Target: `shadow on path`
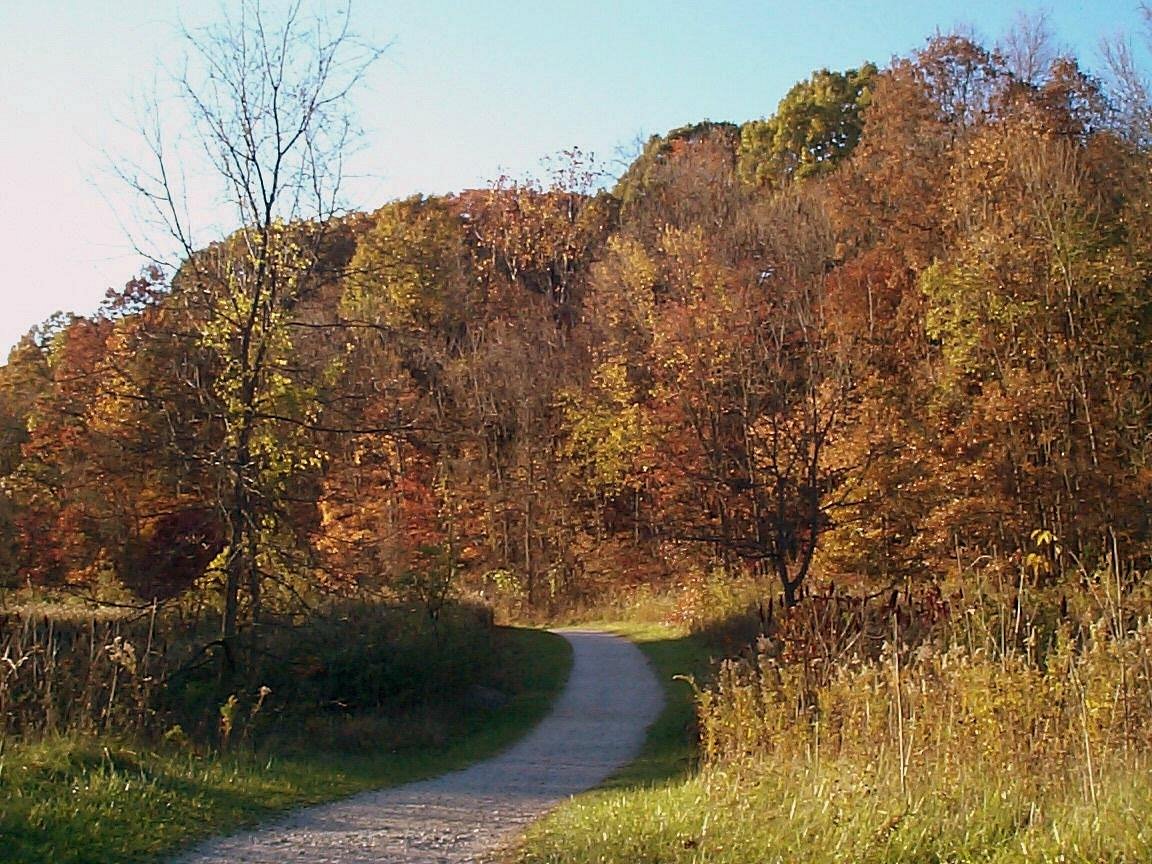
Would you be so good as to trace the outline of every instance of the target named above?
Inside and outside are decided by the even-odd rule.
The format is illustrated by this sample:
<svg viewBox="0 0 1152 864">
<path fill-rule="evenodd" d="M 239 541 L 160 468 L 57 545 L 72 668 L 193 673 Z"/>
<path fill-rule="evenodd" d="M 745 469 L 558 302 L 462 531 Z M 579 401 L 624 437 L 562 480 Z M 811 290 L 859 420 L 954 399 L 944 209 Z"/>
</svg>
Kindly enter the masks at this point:
<svg viewBox="0 0 1152 864">
<path fill-rule="evenodd" d="M 434 779 L 359 795 L 334 803 L 302 810 L 260 830 L 206 842 L 177 860 L 177 864 L 223 864 L 229 862 L 280 864 L 290 860 L 306 860 L 313 864 L 356 864 L 360 862 L 392 862 L 409 864 L 453 864 L 470 861 L 508 841 L 554 805 L 607 779 L 641 752 L 647 728 L 660 714 L 664 701 L 663 691 L 640 650 L 623 638 L 599 631 L 567 630 L 559 631 L 573 646 L 573 666 L 569 681 L 551 713 L 527 737 L 497 757 Z"/>
</svg>

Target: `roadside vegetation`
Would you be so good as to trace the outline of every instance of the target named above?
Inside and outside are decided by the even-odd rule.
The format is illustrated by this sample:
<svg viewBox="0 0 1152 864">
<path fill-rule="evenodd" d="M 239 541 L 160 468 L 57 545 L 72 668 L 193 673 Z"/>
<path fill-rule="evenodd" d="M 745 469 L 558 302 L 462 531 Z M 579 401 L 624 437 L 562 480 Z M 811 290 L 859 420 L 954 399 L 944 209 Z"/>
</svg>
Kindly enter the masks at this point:
<svg viewBox="0 0 1152 864">
<path fill-rule="evenodd" d="M 195 839 L 256 823 L 289 808 L 441 773 L 491 755 L 514 741 L 541 718 L 567 677 L 571 654 L 563 638 L 539 631 L 492 626 L 476 609 L 447 609 L 434 630 L 422 611 L 344 606 L 294 629 L 282 640 L 262 642 L 263 660 L 248 667 L 244 678 L 222 675 L 218 662 L 195 668 L 194 640 L 154 622 L 155 645 L 168 641 L 168 656 L 191 650 L 193 666 L 151 658 L 149 683 L 141 678 L 151 654 L 136 648 L 137 669 L 104 666 L 103 652 L 61 648 L 79 635 L 112 625 L 74 614 L 66 620 L 29 611 L 24 619 L 46 639 L 25 655 L 20 671 L 53 656 L 96 661 L 53 672 L 37 689 L 6 675 L 0 695 L 28 718 L 49 716 L 54 692 L 74 688 L 78 700 L 68 724 L 3 737 L 0 753 L 0 833 L 4 862 L 145 862 L 168 856 Z M 121 651 L 130 651 L 131 638 L 120 634 Z M 247 681 L 269 681 L 256 687 L 240 686 Z"/>
<path fill-rule="evenodd" d="M 562 675 L 561 642 L 491 625 L 499 621 L 615 620 L 648 651 L 672 699 L 642 758 L 603 790 L 557 812 L 519 850 L 524 861 L 1146 861 L 1152 727 L 1152 87 L 1130 42 L 1110 42 L 1101 71 L 1083 68 L 1038 21 L 1021 20 L 997 45 L 943 33 L 888 65 L 817 71 L 787 92 L 770 118 L 698 123 L 653 136 L 610 189 L 594 159 L 574 149 L 553 160 L 548 178 L 499 178 L 487 188 L 391 201 L 369 214 L 341 206 L 340 175 L 353 122 L 346 98 L 379 54 L 352 34 L 346 15 L 311 21 L 297 4 L 278 23 L 249 0 L 232 20 L 190 33 L 182 76 L 143 124 L 151 164 L 121 171 L 167 231 L 168 264 L 140 272 L 91 316 L 58 316 L 31 330 L 0 369 L 0 848 L 29 860 L 130 860 L 285 806 L 423 773 L 490 751 L 537 716 Z M 234 220 L 226 236 L 190 234 L 219 220 L 185 212 L 187 176 L 212 177 Z"/>
<path fill-rule="evenodd" d="M 1152 859 L 1152 832 L 1145 817 L 1152 800 L 1152 617 L 1144 596 L 1149 587 L 1141 573 L 1116 569 L 1090 578 L 1078 609 L 1059 593 L 1038 591 L 1003 604 L 991 590 L 978 593 L 953 615 L 948 602 L 924 607 L 901 595 L 865 603 L 828 595 L 765 623 L 758 610 L 652 639 L 653 626 L 630 629 L 667 685 L 671 706 L 653 732 L 644 758 L 602 790 L 582 796 L 533 827 L 510 859 L 520 864 L 606 862 L 907 862 L 1144 862 Z M 694 707 L 698 749 L 688 753 L 670 746 L 665 719 L 678 713 L 678 729 Z M 717 664 L 707 661 L 724 648 L 717 637 L 751 627 L 762 631 L 743 651 Z M 676 688 L 675 675 L 694 675 L 694 688 Z"/>
</svg>

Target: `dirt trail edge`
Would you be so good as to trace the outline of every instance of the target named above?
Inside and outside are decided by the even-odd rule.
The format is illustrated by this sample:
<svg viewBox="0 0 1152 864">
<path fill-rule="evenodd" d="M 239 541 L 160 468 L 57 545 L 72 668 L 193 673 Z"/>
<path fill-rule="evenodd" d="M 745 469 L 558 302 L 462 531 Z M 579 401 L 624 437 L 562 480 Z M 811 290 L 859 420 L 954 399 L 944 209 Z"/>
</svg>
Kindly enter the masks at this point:
<svg viewBox="0 0 1152 864">
<path fill-rule="evenodd" d="M 390 864 L 458 864 L 473 862 L 514 839 L 529 824 L 567 797 L 597 785 L 638 754 L 647 728 L 663 708 L 662 690 L 641 652 L 628 641 L 601 631 L 557 630 L 572 644 L 574 655 L 570 679 L 551 713 L 522 741 L 492 759 L 434 779 L 368 793 L 300 811 L 257 831 L 209 841 L 176 860 L 175 864 L 287 864 L 298 860 L 315 864 L 358 864 L 363 861 Z"/>
</svg>

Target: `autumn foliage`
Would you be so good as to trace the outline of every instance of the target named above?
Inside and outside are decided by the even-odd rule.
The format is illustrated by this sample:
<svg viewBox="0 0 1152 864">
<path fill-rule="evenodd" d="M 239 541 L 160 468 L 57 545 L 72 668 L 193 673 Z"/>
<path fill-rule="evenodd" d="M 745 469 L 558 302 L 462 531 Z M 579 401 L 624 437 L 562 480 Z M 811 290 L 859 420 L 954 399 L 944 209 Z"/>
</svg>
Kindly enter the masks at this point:
<svg viewBox="0 0 1152 864">
<path fill-rule="evenodd" d="M 432 609 L 452 592 L 472 592 L 521 612 L 548 612 L 634 587 L 743 577 L 791 607 L 813 592 L 960 591 L 976 574 L 1075 592 L 1104 566 L 1146 570 L 1152 546 L 1148 491 L 1152 486 L 1152 304 L 1148 289 L 1152 242 L 1150 157 L 1134 113 L 1114 113 L 1112 92 L 1064 56 L 1029 69 L 964 37 L 944 36 L 882 70 L 823 71 L 793 90 L 771 120 L 690 126 L 653 139 L 611 192 L 582 153 L 569 153 L 546 181 L 499 180 L 488 189 L 400 201 L 327 223 L 267 224 L 257 244 L 243 231 L 191 256 L 176 274 L 151 273 L 113 294 L 98 316 L 52 320 L 26 337 L 0 371 L 0 575 L 8 587 L 122 588 L 144 600 L 197 597 L 210 604 L 231 584 L 241 626 L 332 593 L 418 598 Z M 292 280 L 266 283 L 255 307 L 242 291 L 273 257 Z"/>
</svg>

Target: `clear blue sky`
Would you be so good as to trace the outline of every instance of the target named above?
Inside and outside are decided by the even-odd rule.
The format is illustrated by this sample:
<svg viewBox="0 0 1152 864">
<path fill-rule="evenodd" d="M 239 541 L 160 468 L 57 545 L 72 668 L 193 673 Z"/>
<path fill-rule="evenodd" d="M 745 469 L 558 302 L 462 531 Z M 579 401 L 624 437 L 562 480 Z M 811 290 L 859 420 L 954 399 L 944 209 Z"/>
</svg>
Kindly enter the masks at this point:
<svg viewBox="0 0 1152 864">
<path fill-rule="evenodd" d="M 413 192 L 446 192 L 483 185 L 503 172 L 518 176 L 539 171 L 540 158 L 576 145 L 609 164 L 639 138 L 702 119 L 736 121 L 769 115 L 789 87 L 818 67 L 840 69 L 910 53 L 935 31 L 964 27 L 991 43 L 1007 31 L 1017 13 L 1046 10 L 1054 35 L 1090 68 L 1100 69 L 1099 40 L 1141 30 L 1137 0 L 1054 0 L 1050 2 L 890 0 L 353 0 L 354 29 L 373 42 L 390 46 L 357 98 L 357 111 L 366 134 L 345 191 L 351 205 L 365 210 Z M 137 158 L 136 101 L 181 51 L 177 24 L 195 27 L 216 18 L 227 2 L 208 0 L 0 0 L 0 268 L 0 362 L 20 335 L 58 309 L 90 314 L 110 285 L 122 285 L 141 265 L 129 242 L 124 188 L 108 173 L 106 156 Z"/>
</svg>

